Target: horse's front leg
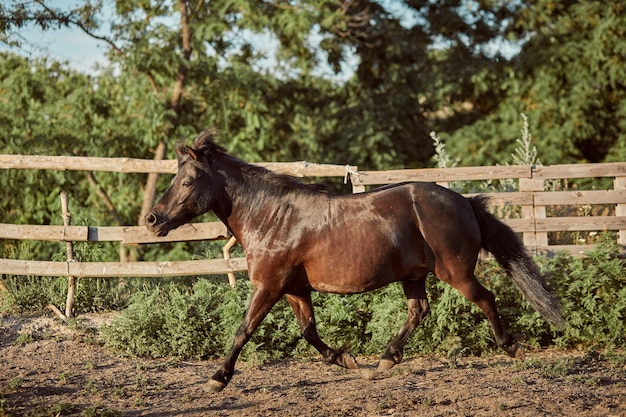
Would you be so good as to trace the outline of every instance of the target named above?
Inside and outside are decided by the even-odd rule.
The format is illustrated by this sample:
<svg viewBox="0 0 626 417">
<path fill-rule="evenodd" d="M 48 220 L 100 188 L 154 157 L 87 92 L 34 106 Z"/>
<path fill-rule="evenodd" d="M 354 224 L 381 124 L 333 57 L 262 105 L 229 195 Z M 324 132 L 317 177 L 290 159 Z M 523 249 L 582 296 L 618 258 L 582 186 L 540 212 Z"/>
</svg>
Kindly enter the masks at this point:
<svg viewBox="0 0 626 417">
<path fill-rule="evenodd" d="M 243 320 L 235 335 L 233 344 L 223 364 L 212 377 L 209 382 L 209 389 L 213 392 L 218 392 L 224 389 L 231 379 L 233 375 L 235 367 L 235 363 L 241 351 L 259 325 L 270 310 L 280 298 L 282 294 L 278 292 L 268 290 L 262 287 L 255 287 L 252 293 L 250 303 Z"/>
<path fill-rule="evenodd" d="M 352 354 L 346 349 L 332 349 L 322 341 L 317 332 L 310 292 L 306 294 L 301 296 L 291 295 L 286 295 L 287 300 L 294 312 L 298 321 L 303 337 L 320 352 L 325 361 L 348 369 L 357 369 L 358 365 Z"/>
</svg>

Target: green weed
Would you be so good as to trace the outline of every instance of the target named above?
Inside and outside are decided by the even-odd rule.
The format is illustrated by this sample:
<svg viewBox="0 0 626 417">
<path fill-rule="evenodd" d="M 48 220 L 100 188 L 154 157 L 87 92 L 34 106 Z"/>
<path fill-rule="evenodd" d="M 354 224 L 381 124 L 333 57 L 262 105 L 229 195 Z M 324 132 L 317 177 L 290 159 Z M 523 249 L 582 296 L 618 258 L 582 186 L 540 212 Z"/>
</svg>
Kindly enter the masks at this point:
<svg viewBox="0 0 626 417">
<path fill-rule="evenodd" d="M 68 415 L 72 415 L 79 409 L 77 405 L 70 403 L 61 403 L 52 405 L 44 403 L 43 398 L 41 401 L 43 404 L 36 407 L 25 415 L 29 417 L 55 417 Z"/>
<path fill-rule="evenodd" d="M 541 376 L 551 379 L 563 377 L 571 373 L 573 363 L 571 359 L 567 358 L 557 359 L 549 361 L 533 358 L 525 361 L 516 361 L 515 364 L 516 369 L 521 370 L 526 370 L 530 369 L 538 371 Z"/>
<path fill-rule="evenodd" d="M 84 388 L 88 393 L 93 394 L 97 393 L 99 390 L 99 388 L 96 382 L 91 380 L 89 382 L 88 380 Z"/>
<path fill-rule="evenodd" d="M 429 398 L 424 398 L 423 400 L 422 398 L 421 405 L 424 407 L 431 407 L 435 405 L 435 401 L 433 399 Z"/>
<path fill-rule="evenodd" d="M 117 417 L 121 415 L 121 413 L 115 410 L 110 409 L 106 406 L 91 406 L 81 412 L 81 417 Z"/>
<path fill-rule="evenodd" d="M 22 377 L 16 377 L 8 381 L 7 386 L 8 391 L 13 392 L 20 390 L 22 386 L 24 381 Z"/>
<path fill-rule="evenodd" d="M 544 377 L 551 378 L 558 378 L 563 377 L 571 373 L 572 362 L 571 359 L 563 358 L 547 363 L 541 367 L 540 372 Z"/>
<path fill-rule="evenodd" d="M 64 385 L 70 383 L 72 383 L 74 380 L 75 379 L 73 375 L 65 372 L 63 372 L 58 376 L 59 383 Z"/>
<path fill-rule="evenodd" d="M 34 335 L 30 333 L 23 333 L 19 335 L 15 341 L 15 344 L 22 347 L 26 346 L 28 344 L 35 342 L 36 339 Z"/>
<path fill-rule="evenodd" d="M 573 381 L 574 381 L 582 385 L 590 386 L 591 387 L 595 387 L 600 386 L 602 382 L 602 378 L 600 377 L 581 375 L 575 375 L 571 377 Z"/>
</svg>

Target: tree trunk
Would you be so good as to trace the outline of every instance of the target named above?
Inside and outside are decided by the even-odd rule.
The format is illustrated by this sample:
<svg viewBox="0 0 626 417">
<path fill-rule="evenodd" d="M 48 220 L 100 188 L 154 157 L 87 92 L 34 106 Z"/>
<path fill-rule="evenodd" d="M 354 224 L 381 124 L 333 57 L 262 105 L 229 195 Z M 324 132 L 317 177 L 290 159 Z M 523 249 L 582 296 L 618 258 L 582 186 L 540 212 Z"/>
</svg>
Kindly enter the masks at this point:
<svg viewBox="0 0 626 417">
<path fill-rule="evenodd" d="M 144 194 L 142 206 L 139 217 L 138 222 L 139 225 L 145 225 L 145 217 L 153 205 L 157 191 L 157 187 L 158 173 L 149 173 L 144 190 Z M 162 160 L 165 158 L 166 146 L 165 142 L 160 141 L 155 151 L 154 160 Z"/>
</svg>

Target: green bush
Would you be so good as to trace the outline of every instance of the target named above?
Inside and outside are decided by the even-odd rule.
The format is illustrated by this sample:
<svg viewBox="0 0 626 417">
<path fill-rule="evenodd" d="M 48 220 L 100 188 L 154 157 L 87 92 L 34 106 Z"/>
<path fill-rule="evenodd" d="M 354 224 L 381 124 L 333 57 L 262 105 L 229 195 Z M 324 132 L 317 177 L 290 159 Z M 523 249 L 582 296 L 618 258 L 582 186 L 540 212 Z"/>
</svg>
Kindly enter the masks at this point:
<svg viewBox="0 0 626 417">
<path fill-rule="evenodd" d="M 235 308 L 236 314 L 243 310 L 243 305 L 237 299 L 238 293 L 225 285 L 211 285 L 211 290 L 207 292 L 208 283 L 200 279 L 191 293 L 172 286 L 166 289 L 158 288 L 140 292 L 131 300 L 129 307 L 108 326 L 102 329 L 102 333 L 108 346 L 127 355 L 158 358 L 166 356 L 204 358 L 212 357 L 223 350 L 223 341 L 220 335 L 224 308 Z M 234 307 L 241 304 L 240 308 Z"/>
<path fill-rule="evenodd" d="M 551 264 L 551 271 L 559 293 L 563 301 L 563 310 L 567 323 L 566 329 L 555 336 L 554 345 L 561 347 L 587 347 L 622 348 L 626 346 L 626 262 L 624 258 L 615 256 L 619 249 L 614 239 L 608 236 L 602 238 L 601 244 L 586 257 L 573 259 L 565 255 L 560 255 Z"/>
<path fill-rule="evenodd" d="M 43 314 L 47 311 L 46 306 L 52 304 L 61 307 L 65 305 L 67 295 L 68 279 L 59 277 L 9 276 L 3 276 L 2 278 L 9 291 L 5 292 L 0 291 L 0 315 L 10 315 Z M 79 313 L 92 312 L 115 311 L 124 308 L 127 304 L 131 294 L 138 289 L 124 282 L 109 278 L 84 278 L 77 280 L 75 298 L 74 311 Z"/>
<path fill-rule="evenodd" d="M 56 305 L 64 305 L 67 286 L 67 280 L 56 278 L 27 276 L 25 277 L 10 276 L 3 277 L 3 281 L 9 291 L 0 291 L 0 315 L 8 315 L 43 314 L 48 304 L 52 303 Z"/>
<path fill-rule="evenodd" d="M 48 277 L 0 275 L 9 292 L 0 292 L 0 314 L 43 314 L 48 304 L 53 304 L 60 307 L 65 305 L 67 294 L 68 278 L 62 277 Z M 123 281 L 107 278 L 86 278 L 77 280 L 74 308 L 75 312 L 93 312 L 119 310 L 125 306 L 133 290 L 132 286 L 124 287 Z M 75 261 L 86 262 L 111 261 L 111 242 L 81 242 L 74 245 Z M 23 241 L 14 245 L 10 244 L 0 247 L 0 255 L 15 259 L 38 259 L 32 251 L 31 241 Z M 67 258 L 65 243 L 44 242 L 56 246 L 57 252 L 52 254 L 48 259 L 59 262 L 64 262 Z M 84 220 L 80 224 L 89 225 Z"/>
</svg>

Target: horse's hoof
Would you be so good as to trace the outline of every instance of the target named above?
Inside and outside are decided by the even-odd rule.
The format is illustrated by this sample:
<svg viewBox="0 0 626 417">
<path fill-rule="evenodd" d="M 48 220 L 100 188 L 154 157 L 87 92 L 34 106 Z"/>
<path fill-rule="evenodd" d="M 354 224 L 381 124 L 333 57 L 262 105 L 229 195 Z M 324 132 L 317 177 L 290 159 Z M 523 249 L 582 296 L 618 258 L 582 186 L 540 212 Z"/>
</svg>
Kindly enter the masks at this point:
<svg viewBox="0 0 626 417">
<path fill-rule="evenodd" d="M 365 379 L 369 380 L 373 380 L 375 378 L 376 374 L 376 370 L 372 368 L 363 368 L 365 369 L 361 369 L 361 376 Z"/>
<path fill-rule="evenodd" d="M 348 352 L 343 352 L 341 356 L 341 361 L 343 366 L 347 369 L 357 369 L 360 367 L 359 366 L 356 360 L 352 354 Z"/>
<path fill-rule="evenodd" d="M 521 343 L 517 342 L 517 344 L 516 342 L 517 348 L 515 352 L 515 356 L 513 356 L 517 359 L 524 359 L 525 357 L 525 349 L 523 345 Z"/>
<path fill-rule="evenodd" d="M 511 345 L 506 347 L 505 350 L 510 357 L 517 359 L 524 359 L 525 357 L 525 348 L 520 342 L 516 341 Z"/>
<path fill-rule="evenodd" d="M 378 371 L 384 371 L 388 370 L 392 368 L 396 365 L 396 362 L 390 359 L 381 359 L 379 362 L 378 367 Z"/>
<path fill-rule="evenodd" d="M 211 379 L 209 382 L 208 387 L 209 391 L 213 393 L 217 393 L 222 391 L 226 386 L 227 384 L 223 382 Z"/>
</svg>

